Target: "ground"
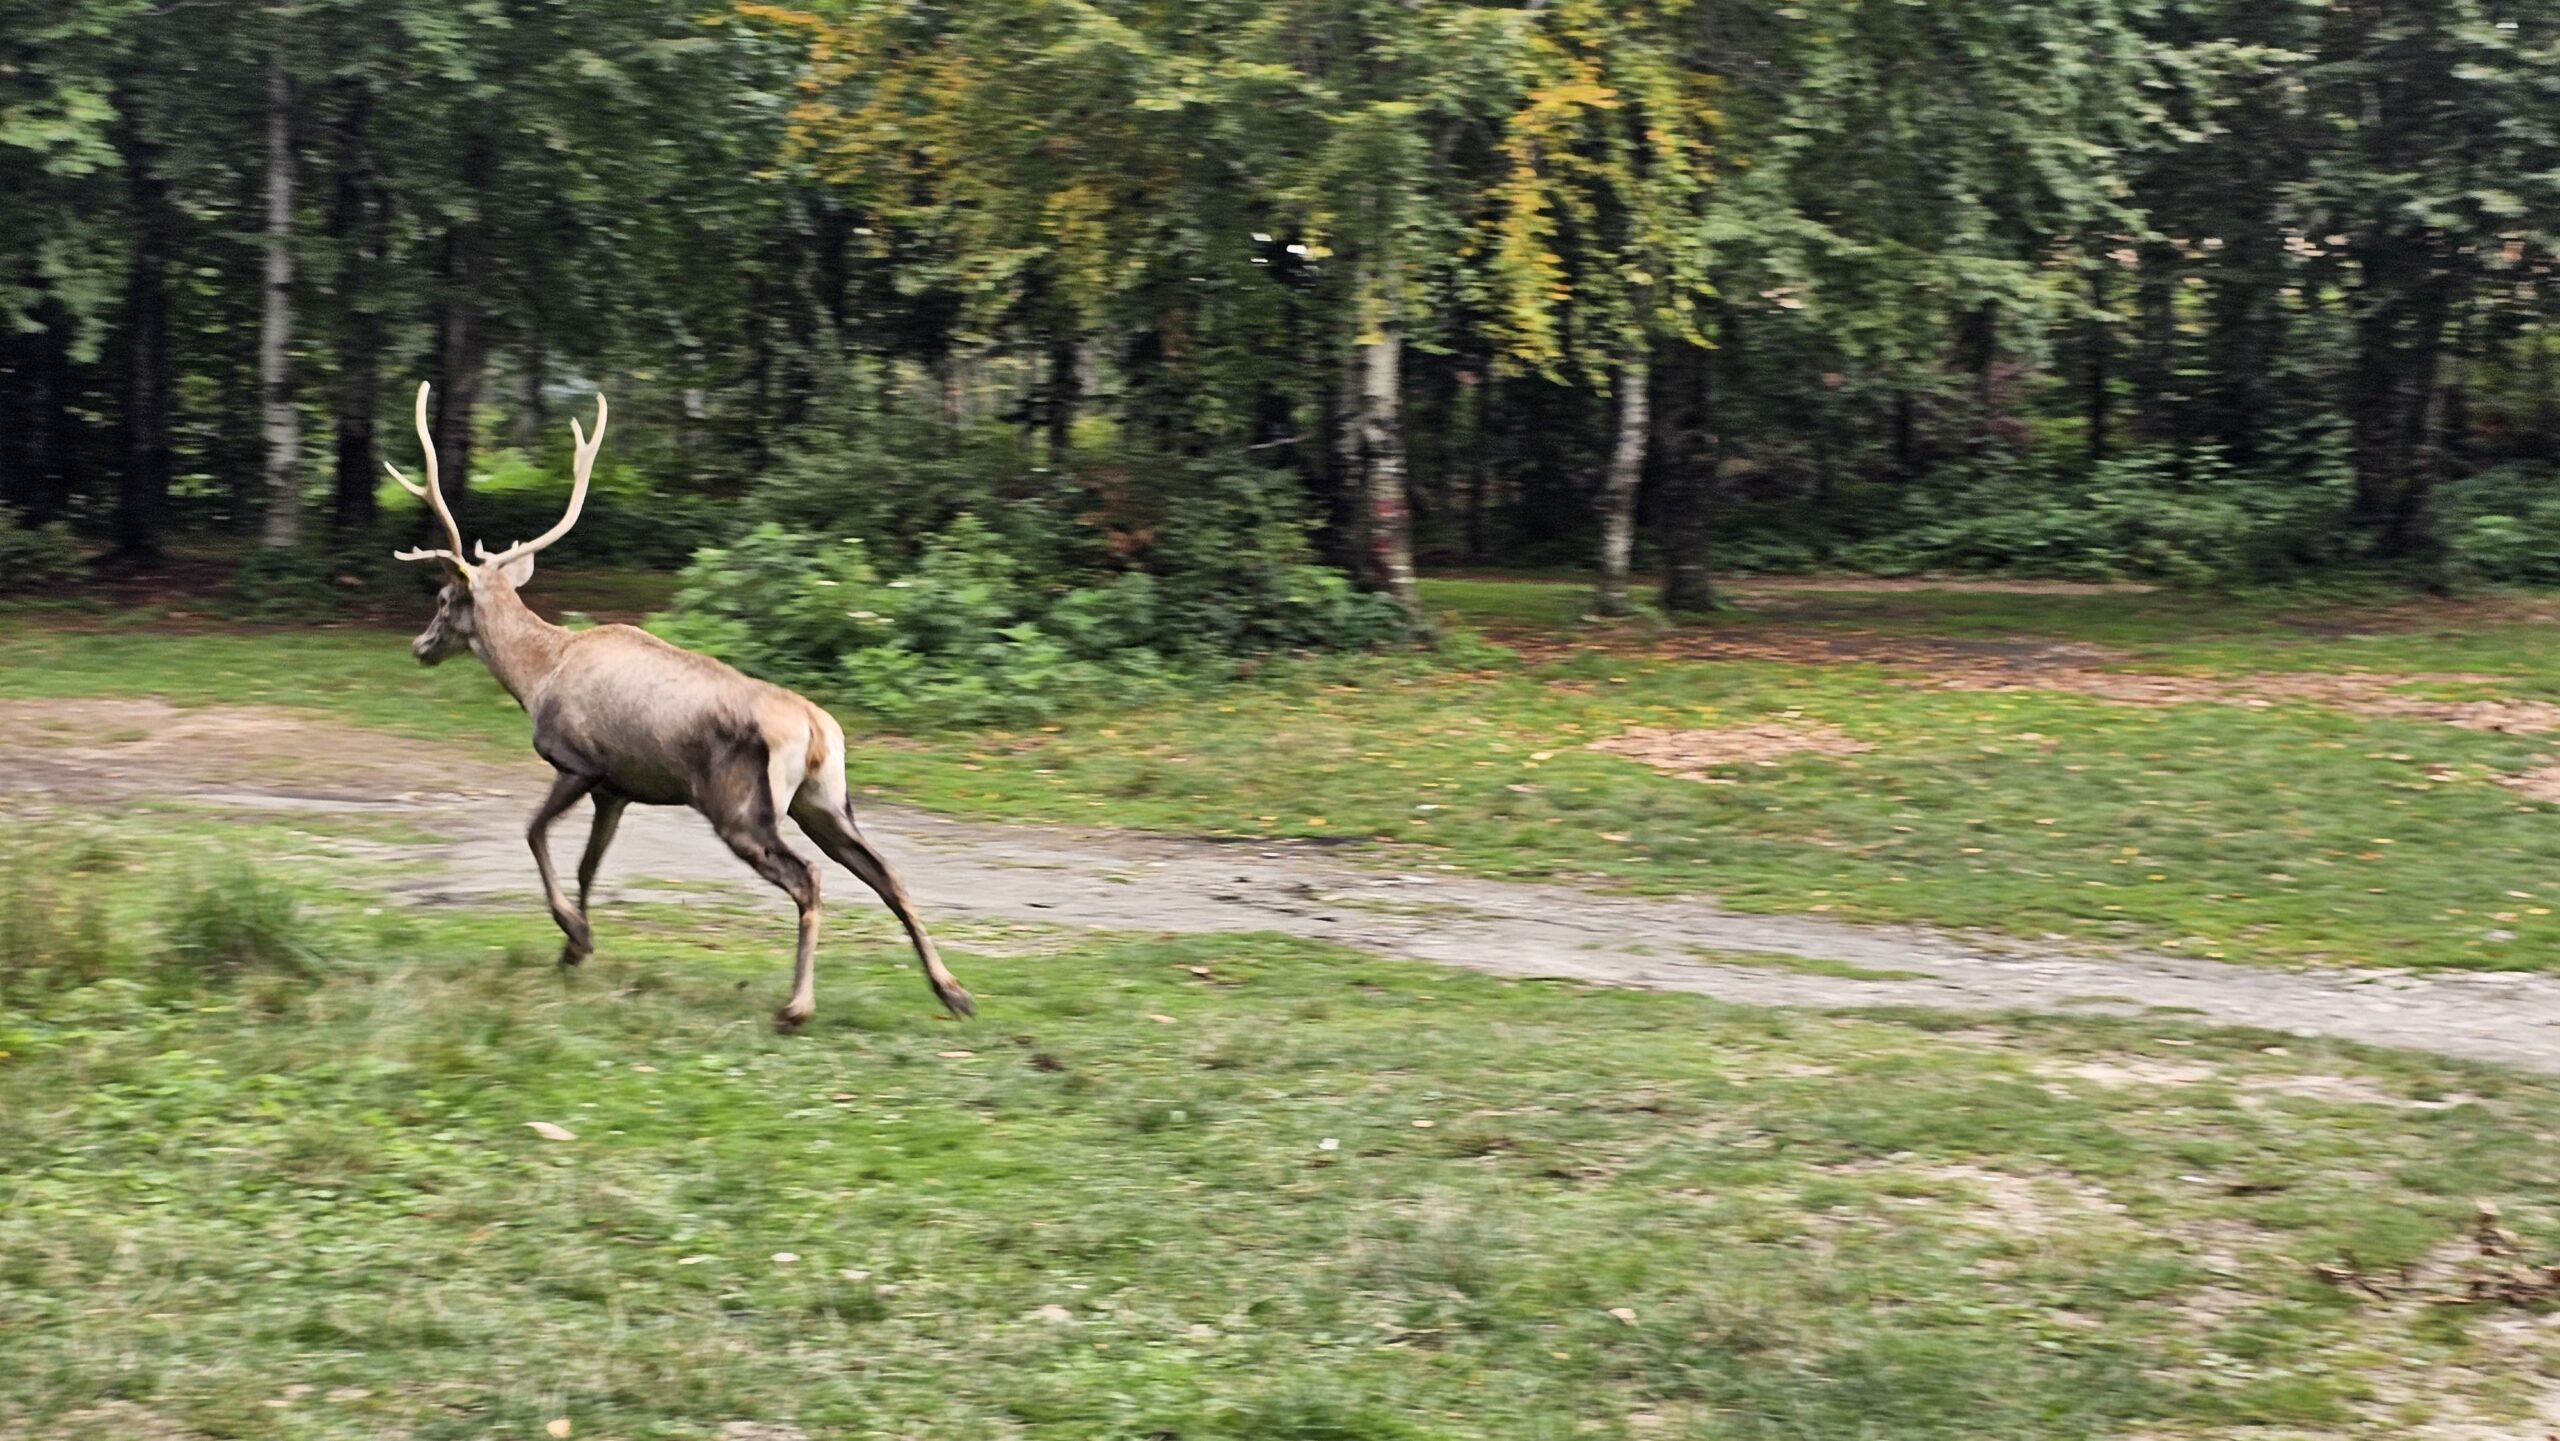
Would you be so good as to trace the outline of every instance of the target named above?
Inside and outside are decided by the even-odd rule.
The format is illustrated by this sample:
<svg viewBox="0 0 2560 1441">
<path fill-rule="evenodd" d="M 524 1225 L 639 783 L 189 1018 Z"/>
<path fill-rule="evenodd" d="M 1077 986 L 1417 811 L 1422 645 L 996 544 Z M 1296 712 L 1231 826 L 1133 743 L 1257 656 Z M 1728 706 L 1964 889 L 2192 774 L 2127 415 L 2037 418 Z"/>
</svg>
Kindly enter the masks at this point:
<svg viewBox="0 0 2560 1441">
<path fill-rule="evenodd" d="M 2535 1303 L 2448 1304 L 2518 1264 L 2472 1239 L 2485 1200 L 2530 1257 L 2551 1252 L 2559 1088 L 2547 1080 L 2549 813 L 2514 782 L 2544 764 L 2535 706 L 2560 697 L 2539 602 L 2309 606 L 2126 594 L 1777 589 L 1706 630 L 1560 630 L 1567 588 L 1443 581 L 1438 599 L 1527 656 L 1286 666 L 1246 688 L 1028 733 L 866 743 L 855 773 L 986 1010 L 973 1024 L 939 1020 L 887 924 L 836 874 L 812 1034 L 786 1042 L 763 1029 L 787 973 L 788 923 L 676 814 L 637 821 L 617 851 L 590 966 L 560 976 L 519 833 L 540 778 L 515 715 L 476 669 L 417 672 L 383 631 L 289 632 L 50 612 L 0 616 L 0 853 L 0 1362 L 0 1436 L 886 1436 L 2535 1436 L 2560 1422 L 2560 1352 Z"/>
</svg>

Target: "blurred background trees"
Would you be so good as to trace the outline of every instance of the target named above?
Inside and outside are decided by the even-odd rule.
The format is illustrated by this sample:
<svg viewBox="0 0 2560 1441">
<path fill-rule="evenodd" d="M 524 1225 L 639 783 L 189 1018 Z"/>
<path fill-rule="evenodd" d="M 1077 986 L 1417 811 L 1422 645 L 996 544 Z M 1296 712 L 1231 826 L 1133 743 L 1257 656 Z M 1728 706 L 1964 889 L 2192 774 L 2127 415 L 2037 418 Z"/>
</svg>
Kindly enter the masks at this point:
<svg viewBox="0 0 2560 1441">
<path fill-rule="evenodd" d="M 1017 595 L 1001 624 L 1040 628 L 1065 596 L 1145 578 L 1110 621 L 1166 651 L 1379 634 L 1382 615 L 1316 570 L 1409 609 L 1415 565 L 1569 566 L 1597 573 L 1596 611 L 1624 612 L 1650 569 L 1672 609 L 1705 608 L 1714 567 L 2003 570 L 2066 576 L 2244 580 L 2379 563 L 2421 579 L 2559 580 L 2560 0 L 2354 0 L 2290 7 L 2189 0 L 1808 0 L 992 0 L 965 6 L 534 0 L 0 0 L 0 498 L 17 552 L 80 538 L 111 567 L 154 567 L 174 543 L 237 535 L 251 572 L 335 571 L 412 515 L 378 490 L 380 452 L 405 453 L 414 380 L 436 382 L 435 437 L 467 527 L 504 541 L 555 502 L 558 415 L 598 384 L 615 395 L 617 474 L 564 558 L 671 567 L 705 547 L 765 564 L 850 538 L 875 570 L 996 565 Z"/>
</svg>

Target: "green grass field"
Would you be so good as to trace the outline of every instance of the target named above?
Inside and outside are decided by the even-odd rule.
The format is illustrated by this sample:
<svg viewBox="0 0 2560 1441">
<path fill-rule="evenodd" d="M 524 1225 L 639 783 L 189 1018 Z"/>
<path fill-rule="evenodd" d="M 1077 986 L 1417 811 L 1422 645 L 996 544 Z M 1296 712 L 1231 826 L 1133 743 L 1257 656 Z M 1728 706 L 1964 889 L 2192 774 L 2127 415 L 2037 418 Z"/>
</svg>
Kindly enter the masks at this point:
<svg viewBox="0 0 2560 1441">
<path fill-rule="evenodd" d="M 542 911 L 389 904 L 373 847 L 411 841 L 383 817 L 0 807 L 0 1438 L 373 1437 L 1436 1437 L 2009 1438 L 2531 1434 L 2560 1408 L 2560 1360 L 2516 1311 L 2364 1297 L 2313 1275 L 2334 1260 L 2458 1291 L 2474 1203 L 2491 1201 L 2536 1256 L 2560 1242 L 2560 1086 L 2492 1069 L 2180 1021 L 1791 1013 L 1435 970 L 1267 936 L 1145 937 L 948 926 L 945 948 L 986 1009 L 975 1023 L 936 1015 L 883 916 L 834 909 L 817 1024 L 792 1041 L 766 1030 L 788 927 L 717 899 L 612 908 L 593 964 L 564 976 Z M 945 811 L 1210 833 L 1351 837 L 1379 861 L 1719 895 L 1732 905 L 2178 946 L 2239 961 L 2549 966 L 2552 818 L 2486 778 L 2532 764 L 2542 741 L 2304 704 L 2123 707 L 2068 693 L 1943 691 L 1903 666 L 1676 659 L 1637 635 L 1581 646 L 1435 587 L 1472 618 L 1514 628 L 1538 659 L 1457 669 L 1422 656 L 1285 664 L 1232 691 L 1025 733 L 883 738 L 858 752 L 858 782 Z M 2147 672 L 2477 671 L 2505 695 L 2549 694 L 2548 628 L 2528 616 L 2466 617 L 2458 640 L 2411 632 L 2407 612 L 2144 597 L 1902 596 L 1735 617 L 1699 635 L 2104 638 Z M 139 695 L 307 708 L 467 754 L 522 754 L 524 720 L 474 666 L 420 672 L 391 632 L 179 629 L 149 619 L 18 610 L 0 619 L 0 700 Z M 1790 717 L 1833 724 L 1874 748 L 1689 782 L 1583 748 L 1630 725 L 1713 726 Z"/>
<path fill-rule="evenodd" d="M 2547 762 L 2560 737 L 2492 733 L 2317 704 L 2126 706 L 2062 690 L 1949 691 L 1914 665 L 1671 659 L 1631 647 L 1539 648 L 1536 661 L 1454 669 L 1419 656 L 1279 664 L 1240 688 L 1030 731 L 878 738 L 857 748 L 856 785 L 933 809 L 1005 819 L 1110 823 L 1184 833 L 1353 839 L 1384 863 L 1712 894 L 1734 908 L 1940 924 L 2088 944 L 2139 944 L 2238 961 L 2538 969 L 2560 965 L 2560 835 L 2546 806 L 2494 782 Z M 2560 626 L 2520 608 L 2454 610 L 2432 621 L 2410 607 L 2126 594 L 2044 596 L 1897 593 L 1827 595 L 1812 618 L 1747 614 L 1688 635 L 2036 640 L 2107 644 L 2110 665 L 2188 676 L 2471 674 L 2489 681 L 2416 684 L 2406 694 L 2560 698 Z M 0 641 L 0 698 L 157 694 L 185 704 L 255 702 L 322 709 L 373 725 L 521 754 L 525 721 L 474 666 L 420 672 L 393 635 L 360 630 L 181 634 L 129 619 L 21 627 Z M 1769 721 L 1828 723 L 1873 746 L 1866 754 L 1750 768 L 1747 784 L 1702 785 L 1586 748 L 1629 727 L 1714 728 Z M 1571 595 L 1557 583 L 1440 582 L 1459 619 L 1488 619 L 1488 587 Z"/>
<path fill-rule="evenodd" d="M 541 914 L 384 910 L 344 883 L 286 891 L 213 862 L 210 830 L 172 848 L 119 821 L 17 856 L 0 916 L 0 1434 L 76 1437 L 540 1436 L 710 1437 L 730 1422 L 788 1423 L 812 1435 L 1343 1438 L 1574 1436 L 1911 1437 L 2391 1433 L 2418 1420 L 2527 1416 L 2548 1384 L 2494 1315 L 2359 1301 L 2311 1278 L 2309 1264 L 2349 1253 L 2371 1269 L 2457 1252 L 2474 1197 L 2494 1197 L 2526 1235 L 2551 1236 L 2560 1091 L 2477 1068 L 2154 1022 L 1954 1021 L 1763 1013 L 1684 998 L 1472 977 L 1251 935 L 1168 942 L 981 928 L 953 933 L 954 964 L 988 1003 L 979 1023 L 939 1020 L 877 919 L 840 913 L 819 1023 L 794 1041 L 763 1026 L 780 952 L 773 918 L 700 905 L 616 908 L 605 953 L 563 977 Z"/>
</svg>

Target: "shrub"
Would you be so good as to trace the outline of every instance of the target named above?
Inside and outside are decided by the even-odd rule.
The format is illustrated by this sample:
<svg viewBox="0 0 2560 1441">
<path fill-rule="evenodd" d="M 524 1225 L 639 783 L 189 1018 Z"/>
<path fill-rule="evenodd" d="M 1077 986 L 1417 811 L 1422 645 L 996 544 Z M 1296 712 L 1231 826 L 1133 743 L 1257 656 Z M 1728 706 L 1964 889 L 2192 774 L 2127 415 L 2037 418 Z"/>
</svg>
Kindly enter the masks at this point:
<svg viewBox="0 0 2560 1441">
<path fill-rule="evenodd" d="M 87 572 L 86 556 L 67 524 L 58 521 L 42 526 L 28 526 L 11 510 L 0 506 L 0 591 L 35 593 L 52 590 L 84 578 Z"/>
<path fill-rule="evenodd" d="M 2280 578 L 2304 566 L 2335 557 L 2352 488 L 2342 458 L 2321 450 L 2311 464 L 2277 471 L 2238 472 L 2211 446 L 2180 455 L 2156 448 L 2126 452 L 2073 475 L 2031 458 L 1990 460 L 1941 473 L 1912 504 L 1930 509 L 1916 524 L 1849 548 L 1851 566 L 1889 575 L 1928 570 L 2029 574 L 2081 580 L 2145 579 L 2181 584 Z"/>
<path fill-rule="evenodd" d="M 1403 637 L 1407 619 L 1389 598 L 1358 593 L 1341 574 L 1317 564 L 1285 478 L 1157 460 L 1091 459 L 1074 475 L 1032 470 L 1005 476 L 992 447 L 896 469 L 878 490 L 831 511 L 823 500 L 839 482 L 803 463 L 767 484 L 755 507 L 767 517 L 727 544 L 698 552 L 670 614 L 652 622 L 660 633 L 770 679 L 827 693 L 884 720 L 904 724 L 1006 724 L 1041 720 L 1077 705 L 1136 696 L 1260 653 L 1359 647 Z M 903 526 L 947 503 L 914 483 L 926 474 L 966 477 L 958 490 L 1002 505 L 994 520 L 964 508 L 914 540 L 860 533 L 861 525 Z"/>
<path fill-rule="evenodd" d="M 65 989 L 87 984 L 108 975 L 115 962 L 103 906 L 95 886 L 74 886 L 69 895 L 48 878 L 43 857 L 22 856 L 0 878 L 0 1000 L 20 999 L 38 989 Z"/>
<path fill-rule="evenodd" d="M 647 481 L 632 468 L 605 463 L 596 470 L 578 525 L 544 555 L 544 564 L 562 567 L 668 568 L 683 564 L 696 549 L 721 537 L 729 527 L 731 508 L 710 496 L 650 492 Z M 570 495 L 568 470 L 511 449 L 490 454 L 458 508 L 468 538 L 495 548 L 542 533 L 558 520 Z M 387 481 L 378 495 L 387 530 L 407 537 L 421 534 L 423 504 Z"/>
<path fill-rule="evenodd" d="M 2560 494 L 2554 494 L 2553 475 L 2546 469 L 2509 466 L 2486 471 L 2447 488 L 2443 498 L 2442 526 L 2452 564 L 2460 574 L 2479 580 L 2520 584 L 2560 584 Z"/>
<path fill-rule="evenodd" d="M 227 978 L 253 971 L 305 972 L 314 960 L 299 902 L 290 891 L 244 864 L 221 872 L 209 880 L 197 879 L 184 883 L 171 901 L 162 926 L 166 959 L 201 978 Z"/>
</svg>

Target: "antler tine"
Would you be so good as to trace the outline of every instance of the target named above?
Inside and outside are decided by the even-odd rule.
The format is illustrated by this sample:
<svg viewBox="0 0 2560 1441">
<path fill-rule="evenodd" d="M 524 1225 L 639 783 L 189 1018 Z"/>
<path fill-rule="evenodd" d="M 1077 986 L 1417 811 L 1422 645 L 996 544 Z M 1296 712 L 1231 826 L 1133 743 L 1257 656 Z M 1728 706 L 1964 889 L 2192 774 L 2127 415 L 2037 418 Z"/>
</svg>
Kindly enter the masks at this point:
<svg viewBox="0 0 2560 1441">
<path fill-rule="evenodd" d="M 543 550 L 567 533 L 579 519 L 589 487 L 593 467 L 605 435 L 608 418 L 608 404 L 600 391 L 597 396 L 597 422 L 592 434 L 583 429 L 575 417 L 569 420 L 576 443 L 573 465 L 573 490 L 564 515 L 553 527 L 531 541 L 518 542 L 483 563 L 505 563 Z"/>
<path fill-rule="evenodd" d="M 425 500 L 441 522 L 451 542 L 450 550 L 422 548 L 396 552 L 394 558 L 403 560 L 448 559 L 458 567 L 467 567 L 459 526 L 441 494 L 439 456 L 428 418 L 429 382 L 420 382 L 414 410 L 415 428 L 424 452 L 426 485 L 419 486 L 386 461 L 386 470 L 407 490 Z"/>
</svg>

